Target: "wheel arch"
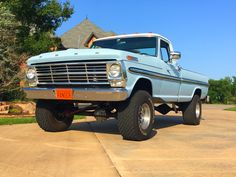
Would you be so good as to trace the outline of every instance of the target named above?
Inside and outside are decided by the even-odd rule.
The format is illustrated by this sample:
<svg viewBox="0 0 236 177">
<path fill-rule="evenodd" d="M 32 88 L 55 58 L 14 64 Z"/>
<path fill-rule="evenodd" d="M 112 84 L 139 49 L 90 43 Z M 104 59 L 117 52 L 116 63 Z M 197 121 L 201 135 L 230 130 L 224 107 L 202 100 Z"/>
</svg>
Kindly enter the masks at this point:
<svg viewBox="0 0 236 177">
<path fill-rule="evenodd" d="M 202 93 L 202 89 L 200 87 L 196 87 L 194 90 L 193 95 L 192 93 L 192 97 L 196 95 L 198 95 L 201 99 Z"/>
<path fill-rule="evenodd" d="M 153 93 L 153 88 L 152 83 L 149 79 L 145 78 L 139 78 L 136 82 L 131 93 L 132 96 L 137 90 L 144 90 L 148 92 L 152 97 Z"/>
</svg>

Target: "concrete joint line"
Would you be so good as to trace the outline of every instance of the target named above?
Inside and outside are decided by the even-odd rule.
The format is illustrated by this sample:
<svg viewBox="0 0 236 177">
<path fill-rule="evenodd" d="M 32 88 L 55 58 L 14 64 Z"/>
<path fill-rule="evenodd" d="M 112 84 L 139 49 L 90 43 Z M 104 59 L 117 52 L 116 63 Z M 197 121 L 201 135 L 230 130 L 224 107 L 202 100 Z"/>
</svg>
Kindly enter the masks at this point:
<svg viewBox="0 0 236 177">
<path fill-rule="evenodd" d="M 90 122 L 88 122 L 88 124 L 90 128 L 94 134 L 94 135 L 101 146 L 104 152 L 111 163 L 117 173 L 119 177 L 123 177 L 122 176 L 119 171 L 116 167 L 113 161 L 107 152 L 103 144 L 100 140 L 96 134 L 96 133 L 93 128 Z"/>
</svg>

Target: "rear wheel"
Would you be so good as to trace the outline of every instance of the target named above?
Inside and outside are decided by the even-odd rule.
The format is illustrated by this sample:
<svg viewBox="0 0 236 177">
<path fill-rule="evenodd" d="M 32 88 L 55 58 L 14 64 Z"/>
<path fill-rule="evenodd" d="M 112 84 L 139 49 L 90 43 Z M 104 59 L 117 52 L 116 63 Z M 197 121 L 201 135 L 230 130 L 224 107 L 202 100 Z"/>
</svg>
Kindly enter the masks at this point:
<svg viewBox="0 0 236 177">
<path fill-rule="evenodd" d="M 139 141 L 147 139 L 151 137 L 152 129 L 153 129 L 154 115 L 154 109 L 150 94 L 146 91 L 140 90 L 135 93 L 131 98 L 122 104 L 120 106 L 118 110 L 118 127 L 124 139 L 131 140 L 135 140 Z"/>
<path fill-rule="evenodd" d="M 37 103 L 36 108 L 36 119 L 38 124 L 43 130 L 51 132 L 56 132 L 63 131 L 67 130 L 70 126 L 73 120 L 73 115 L 66 115 L 66 111 L 67 111 L 73 107 L 73 104 L 60 103 L 56 102 L 46 101 L 39 100 Z"/>
<path fill-rule="evenodd" d="M 194 96 L 191 102 L 187 103 L 184 104 L 183 109 L 183 116 L 184 124 L 191 125 L 199 125 L 201 120 L 202 112 L 202 106 L 200 98 L 198 95 L 194 95 Z"/>
</svg>

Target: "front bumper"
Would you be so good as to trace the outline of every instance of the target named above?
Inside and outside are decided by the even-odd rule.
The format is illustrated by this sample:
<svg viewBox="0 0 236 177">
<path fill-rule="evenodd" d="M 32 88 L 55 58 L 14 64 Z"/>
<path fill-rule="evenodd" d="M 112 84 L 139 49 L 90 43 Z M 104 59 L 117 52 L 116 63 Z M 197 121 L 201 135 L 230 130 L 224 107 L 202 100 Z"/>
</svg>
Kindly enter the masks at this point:
<svg viewBox="0 0 236 177">
<path fill-rule="evenodd" d="M 72 100 L 85 101 L 123 101 L 127 99 L 128 97 L 128 92 L 126 89 L 122 88 L 106 88 L 108 89 L 100 88 L 102 89 L 94 88 L 72 88 L 73 92 L 73 95 Z M 24 88 L 24 92 L 26 93 L 26 97 L 30 99 L 44 99 L 57 100 L 55 93 L 56 88 L 40 88 L 34 87 L 36 88 Z"/>
</svg>

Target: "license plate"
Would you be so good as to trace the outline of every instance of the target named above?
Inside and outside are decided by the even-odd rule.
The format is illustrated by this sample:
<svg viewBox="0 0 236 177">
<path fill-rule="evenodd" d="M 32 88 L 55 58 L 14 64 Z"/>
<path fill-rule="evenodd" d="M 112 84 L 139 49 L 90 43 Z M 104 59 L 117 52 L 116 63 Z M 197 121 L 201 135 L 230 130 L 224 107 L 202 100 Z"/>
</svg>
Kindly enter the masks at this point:
<svg viewBox="0 0 236 177">
<path fill-rule="evenodd" d="M 68 100 L 72 100 L 73 96 L 73 90 L 71 89 L 57 89 L 55 90 L 56 96 L 56 98 L 59 99 Z"/>
</svg>

